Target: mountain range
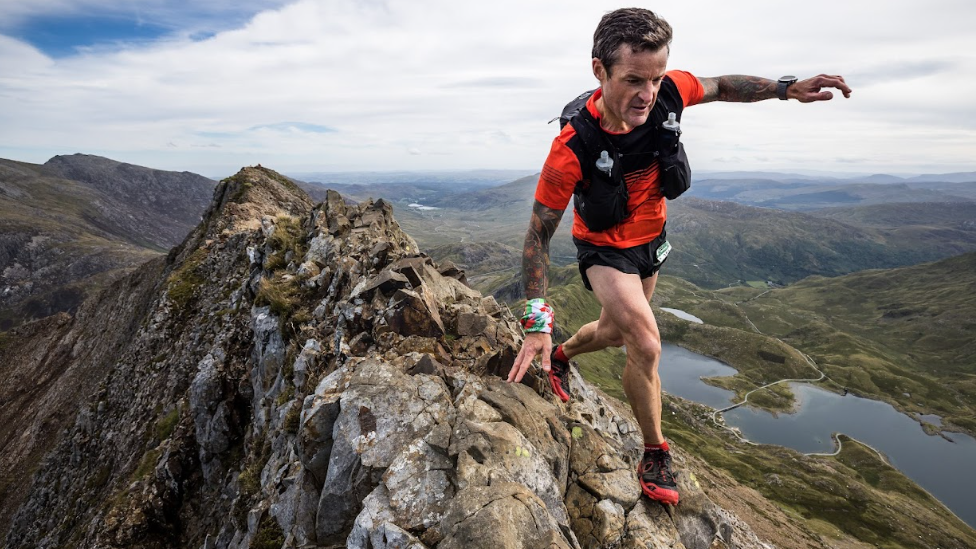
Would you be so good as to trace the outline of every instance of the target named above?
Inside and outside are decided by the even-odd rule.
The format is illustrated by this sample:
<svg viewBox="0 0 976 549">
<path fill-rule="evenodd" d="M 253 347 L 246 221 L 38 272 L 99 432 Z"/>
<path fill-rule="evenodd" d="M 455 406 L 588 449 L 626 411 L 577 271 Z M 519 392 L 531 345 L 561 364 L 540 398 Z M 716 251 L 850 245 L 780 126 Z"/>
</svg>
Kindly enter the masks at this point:
<svg viewBox="0 0 976 549">
<path fill-rule="evenodd" d="M 215 182 L 193 173 L 154 170 L 94 156 L 79 155 L 55 156 L 42 166 L 0 159 L 0 330 L 12 327 L 27 319 L 44 317 L 62 311 L 74 311 L 87 295 L 152 257 L 166 253 L 194 227 L 211 199 Z"/>
<path fill-rule="evenodd" d="M 795 180 L 846 182 L 864 182 L 885 183 L 902 182 L 925 183 L 976 183 L 976 172 L 959 172 L 935 174 L 903 175 L 877 174 L 868 175 L 856 174 L 836 174 L 831 172 L 809 173 L 797 173 L 758 171 L 754 172 L 744 171 L 733 171 L 729 172 L 715 171 L 695 172 L 694 181 L 713 179 L 740 179 Z"/>
<path fill-rule="evenodd" d="M 658 508 L 627 494 L 640 437 L 626 406 L 589 384 L 592 379 L 615 395 L 614 354 L 581 365 L 570 406 L 558 404 L 535 373 L 520 387 L 499 382 L 517 350 L 518 328 L 504 301 L 521 299 L 517 271 L 536 175 L 491 188 L 400 188 L 384 201 L 368 199 L 380 187 L 360 186 L 353 200 L 257 166 L 220 182 L 77 155 L 38 165 L 0 161 L 4 277 L 33 249 L 70 262 L 118 246 L 117 267 L 74 279 L 54 280 L 48 291 L 67 285 L 80 291 L 67 311 L 0 331 L 0 473 L 0 526 L 9 547 L 263 547 L 332 546 L 365 547 L 721 547 L 971 547 L 976 534 L 873 452 L 848 439 L 838 457 L 804 456 L 783 448 L 747 445 L 707 420 L 711 411 L 670 396 L 665 399 L 667 430 L 676 442 L 684 500 L 676 509 Z M 747 391 L 752 367 L 793 369 L 791 356 L 808 353 L 862 390 L 830 356 L 852 352 L 885 357 L 865 373 L 877 389 L 908 385 L 915 400 L 894 403 L 914 411 L 940 413 L 951 425 L 972 429 L 971 309 L 973 253 L 974 211 L 970 201 L 956 193 L 945 201 L 891 202 L 799 212 L 688 197 L 673 202 L 669 230 L 677 251 L 654 301 L 706 318 L 704 328 L 658 314 L 664 338 L 734 363 L 743 374 L 729 388 Z M 592 295 L 579 287 L 569 235 L 570 210 L 553 244 L 552 297 L 566 317 L 581 321 L 593 310 Z M 189 226 L 167 254 L 170 217 Z M 942 383 L 951 387 L 957 405 L 935 408 Z M 474 286 L 495 291 L 498 300 L 467 287 L 457 262 Z M 312 187 L 318 206 L 300 190 Z M 954 256 L 937 263 L 889 269 Z"/>
<path fill-rule="evenodd" d="M 8 547 L 323 547 L 444 549 L 476 547 L 659 547 L 764 549 L 769 546 L 732 508 L 782 525 L 763 536 L 794 547 L 816 547 L 822 535 L 678 449 L 683 504 L 673 509 L 641 499 L 634 470 L 642 447 L 638 428 L 624 405 L 574 376 L 575 401 L 569 407 L 557 401 L 537 372 L 518 385 L 498 379 L 513 364 L 518 338 L 517 321 L 506 308 L 459 282 L 456 269 L 433 263 L 398 226 L 386 201 L 349 204 L 333 191 L 316 207 L 292 181 L 264 168 L 248 168 L 220 183 L 203 220 L 169 256 L 152 260 L 85 302 L 75 317 L 64 314 L 20 326 L 0 346 L 2 410 L 4 414 L 0 513 Z M 706 495 L 702 482 L 718 486 L 725 508 Z M 17 387 L 29 378 L 44 380 L 25 396 Z"/>
<path fill-rule="evenodd" d="M 669 203 L 668 236 L 674 248 L 667 271 L 703 287 L 714 289 L 749 282 L 788 284 L 812 275 L 835 276 L 866 269 L 897 267 L 945 258 L 976 249 L 976 201 L 935 192 L 916 192 L 911 203 L 883 191 L 886 185 L 875 185 L 871 196 L 890 198 L 884 203 L 839 201 L 832 207 L 803 212 L 724 201 L 695 198 L 693 192 Z M 521 249 L 538 177 L 531 176 L 489 189 L 427 197 L 422 204 L 438 209 L 424 210 L 409 206 L 417 200 L 412 197 L 391 198 L 401 223 L 433 257 L 448 257 L 457 262 L 465 253 L 463 248 L 477 245 L 480 250 L 476 255 L 485 266 L 469 265 L 469 277 L 500 270 L 505 258 Z M 571 241 L 572 207 L 565 213 L 550 248 L 553 264 L 564 265 L 575 263 L 575 248 Z M 510 263 L 509 278 L 517 276 L 518 262 Z M 506 284 L 496 272 L 491 279 L 495 286 Z M 489 258 L 485 251 L 493 245 L 499 257 Z M 741 189 L 751 189 L 754 183 L 747 183 Z"/>
</svg>

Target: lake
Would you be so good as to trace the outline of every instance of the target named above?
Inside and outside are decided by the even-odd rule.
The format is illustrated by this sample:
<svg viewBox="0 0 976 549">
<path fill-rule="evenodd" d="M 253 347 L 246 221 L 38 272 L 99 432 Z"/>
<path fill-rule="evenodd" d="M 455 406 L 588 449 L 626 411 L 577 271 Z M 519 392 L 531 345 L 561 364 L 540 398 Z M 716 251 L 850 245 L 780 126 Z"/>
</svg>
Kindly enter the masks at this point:
<svg viewBox="0 0 976 549">
<path fill-rule="evenodd" d="M 701 381 L 700 377 L 718 377 L 731 376 L 737 373 L 735 369 L 714 359 L 703 356 L 673 344 L 663 343 L 661 363 L 659 372 L 664 390 L 671 394 L 718 409 L 724 408 L 732 404 L 734 392 L 708 385 Z"/>
<path fill-rule="evenodd" d="M 976 439 L 961 433 L 944 433 L 951 441 L 938 435 L 927 435 L 917 421 L 886 403 L 850 395 L 844 396 L 824 390 L 810 384 L 790 383 L 799 405 L 796 413 L 774 415 L 748 407 L 739 407 L 724 414 L 727 425 L 739 428 L 743 436 L 754 442 L 786 446 L 805 453 L 830 453 L 836 448 L 830 434 L 840 432 L 871 446 L 884 454 L 890 463 L 931 493 L 971 526 L 976 527 L 976 476 L 971 472 L 976 459 Z M 728 365 L 665 342 L 663 346 L 660 373 L 664 391 L 715 408 L 723 408 L 733 403 L 731 391 L 709 386 L 701 381 L 701 377 L 733 375 L 736 371 Z"/>
<path fill-rule="evenodd" d="M 684 320 L 699 324 L 703 324 L 704 323 L 702 319 L 698 317 L 684 311 L 677 309 L 669 308 L 665 307 L 661 307 L 661 310 L 668 312 Z"/>
</svg>

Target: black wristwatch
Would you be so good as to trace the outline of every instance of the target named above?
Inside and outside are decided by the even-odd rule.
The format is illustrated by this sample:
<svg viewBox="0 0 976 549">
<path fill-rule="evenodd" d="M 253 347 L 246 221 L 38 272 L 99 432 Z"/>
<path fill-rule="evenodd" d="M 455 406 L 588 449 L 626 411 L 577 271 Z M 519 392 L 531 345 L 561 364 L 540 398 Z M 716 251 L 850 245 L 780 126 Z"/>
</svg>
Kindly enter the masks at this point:
<svg viewBox="0 0 976 549">
<path fill-rule="evenodd" d="M 787 76 L 783 76 L 778 80 L 777 87 L 777 95 L 780 100 L 787 100 L 787 88 L 798 81 L 796 76 L 789 75 Z"/>
</svg>

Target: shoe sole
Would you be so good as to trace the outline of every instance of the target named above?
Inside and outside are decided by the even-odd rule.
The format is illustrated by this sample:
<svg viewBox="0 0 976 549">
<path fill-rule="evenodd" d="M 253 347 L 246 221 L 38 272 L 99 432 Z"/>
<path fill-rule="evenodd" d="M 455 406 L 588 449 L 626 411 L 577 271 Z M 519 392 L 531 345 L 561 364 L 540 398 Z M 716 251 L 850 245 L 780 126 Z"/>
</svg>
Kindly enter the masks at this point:
<svg viewBox="0 0 976 549">
<path fill-rule="evenodd" d="M 570 396 L 562 390 L 561 386 L 560 381 L 554 374 L 551 369 L 548 375 L 549 382 L 553 391 L 560 400 L 564 403 L 570 401 Z"/>
</svg>

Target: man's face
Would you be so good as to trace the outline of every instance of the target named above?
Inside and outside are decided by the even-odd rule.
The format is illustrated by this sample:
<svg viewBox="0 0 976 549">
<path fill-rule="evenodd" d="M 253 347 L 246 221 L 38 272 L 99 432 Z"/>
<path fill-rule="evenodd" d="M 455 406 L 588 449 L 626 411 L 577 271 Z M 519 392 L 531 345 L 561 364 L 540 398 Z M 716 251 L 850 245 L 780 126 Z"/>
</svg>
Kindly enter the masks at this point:
<svg viewBox="0 0 976 549">
<path fill-rule="evenodd" d="M 618 50 L 610 75 L 597 57 L 592 60 L 594 74 L 601 83 L 602 90 L 602 126 L 607 130 L 617 132 L 626 132 L 642 124 L 646 121 L 655 102 L 666 70 L 669 52 L 667 46 L 655 51 L 633 51 L 631 45 L 624 43 Z"/>
</svg>

